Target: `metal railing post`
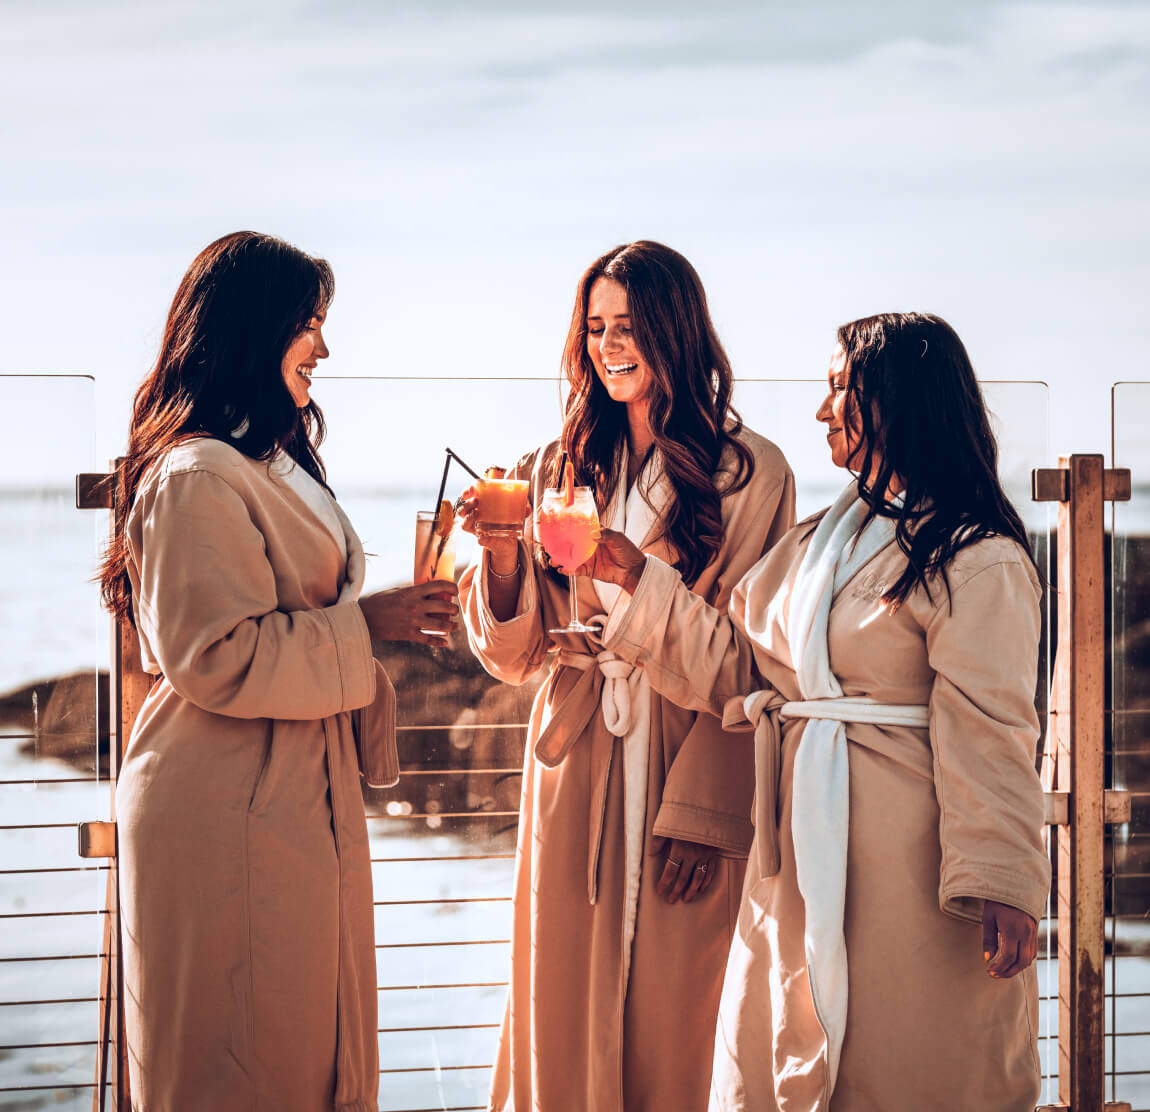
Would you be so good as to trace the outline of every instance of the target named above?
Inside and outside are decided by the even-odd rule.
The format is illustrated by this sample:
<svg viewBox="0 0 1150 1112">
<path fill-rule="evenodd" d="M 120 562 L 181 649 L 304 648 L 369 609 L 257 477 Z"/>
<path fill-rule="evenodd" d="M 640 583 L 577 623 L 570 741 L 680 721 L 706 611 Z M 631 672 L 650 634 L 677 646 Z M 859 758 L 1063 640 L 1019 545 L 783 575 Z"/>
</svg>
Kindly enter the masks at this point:
<svg viewBox="0 0 1150 1112">
<path fill-rule="evenodd" d="M 116 1112 L 131 1112 L 127 1046 L 124 1028 L 123 968 L 120 941 L 121 934 L 118 901 L 118 861 L 115 822 L 115 791 L 120 764 L 136 717 L 151 684 L 151 677 L 143 673 L 138 637 L 129 623 L 112 622 L 112 661 L 110 689 L 110 738 L 109 745 L 110 821 L 79 824 L 80 857 L 109 859 L 102 949 L 99 1032 L 93 1112 L 106 1112 L 110 1063 L 111 1067 L 112 1105 Z M 115 479 L 120 461 L 114 461 L 110 474 L 83 474 L 77 476 L 77 507 L 115 509 Z"/>
<path fill-rule="evenodd" d="M 1104 1007 L 1105 944 L 1104 827 L 1107 822 L 1129 821 L 1130 801 L 1128 794 L 1106 791 L 1104 781 L 1106 616 L 1104 502 L 1130 498 L 1130 471 L 1105 470 L 1102 455 L 1061 455 L 1059 468 L 1034 471 L 1031 491 L 1037 501 L 1058 501 L 1057 647 L 1050 735 L 1056 791 L 1048 794 L 1048 820 L 1057 825 L 1059 1103 L 1044 1108 L 1069 1112 L 1130 1112 L 1128 1103 L 1105 1102 Z"/>
</svg>

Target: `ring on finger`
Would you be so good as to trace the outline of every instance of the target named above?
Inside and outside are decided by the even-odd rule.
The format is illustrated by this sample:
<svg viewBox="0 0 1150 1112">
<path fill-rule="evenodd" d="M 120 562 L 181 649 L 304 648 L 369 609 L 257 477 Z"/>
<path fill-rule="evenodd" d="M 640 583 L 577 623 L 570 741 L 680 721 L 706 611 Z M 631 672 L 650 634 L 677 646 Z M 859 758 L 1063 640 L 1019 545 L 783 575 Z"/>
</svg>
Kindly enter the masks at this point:
<svg viewBox="0 0 1150 1112">
<path fill-rule="evenodd" d="M 682 862 L 673 858 L 668 857 L 667 862 L 667 866 L 672 866 L 676 869 L 682 868 L 681 867 Z"/>
<path fill-rule="evenodd" d="M 709 868 L 708 863 L 704 862 L 700 862 L 695 866 L 695 870 L 700 872 L 706 874 Z"/>
</svg>

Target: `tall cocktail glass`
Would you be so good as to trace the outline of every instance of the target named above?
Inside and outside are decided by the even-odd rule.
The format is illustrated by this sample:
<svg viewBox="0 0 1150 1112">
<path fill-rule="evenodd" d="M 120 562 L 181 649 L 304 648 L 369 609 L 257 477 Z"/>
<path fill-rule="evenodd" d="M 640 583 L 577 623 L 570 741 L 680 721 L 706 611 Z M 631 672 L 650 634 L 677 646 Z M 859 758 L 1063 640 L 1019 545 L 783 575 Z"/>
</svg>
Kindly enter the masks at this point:
<svg viewBox="0 0 1150 1112">
<path fill-rule="evenodd" d="M 450 503 L 445 502 L 438 513 L 431 511 L 418 511 L 416 519 L 413 578 L 413 584 L 418 585 L 435 580 L 453 580 L 455 565 L 455 539 L 453 531 L 453 516 Z M 435 594 L 435 598 L 444 601 L 450 600 L 451 596 L 446 594 Z M 444 644 L 450 643 L 450 634 L 444 637 Z M 425 633 L 438 633 L 438 631 L 420 629 Z"/>
<path fill-rule="evenodd" d="M 542 503 L 535 511 L 535 535 L 555 566 L 573 569 L 585 563 L 595 552 L 599 525 L 593 491 L 590 487 L 570 487 L 566 490 L 544 490 Z M 570 621 L 566 626 L 548 631 L 553 633 L 598 632 L 598 627 L 585 625 L 579 620 L 575 574 L 569 574 Z"/>
<path fill-rule="evenodd" d="M 454 579 L 455 550 L 454 537 L 449 524 L 445 533 L 438 530 L 444 516 L 433 511 L 419 511 L 416 518 L 413 583 L 417 585 L 436 579 L 450 580 Z"/>
</svg>

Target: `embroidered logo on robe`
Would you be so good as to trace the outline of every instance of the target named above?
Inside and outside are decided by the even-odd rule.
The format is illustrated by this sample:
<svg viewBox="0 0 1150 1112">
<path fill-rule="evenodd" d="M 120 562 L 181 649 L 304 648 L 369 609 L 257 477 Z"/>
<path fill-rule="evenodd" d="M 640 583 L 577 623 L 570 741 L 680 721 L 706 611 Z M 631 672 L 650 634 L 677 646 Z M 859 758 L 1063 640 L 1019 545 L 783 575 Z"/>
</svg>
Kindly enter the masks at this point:
<svg viewBox="0 0 1150 1112">
<path fill-rule="evenodd" d="M 861 574 L 852 589 L 851 594 L 853 598 L 861 599 L 867 602 L 877 602 L 887 589 L 885 584 L 873 571 Z"/>
</svg>

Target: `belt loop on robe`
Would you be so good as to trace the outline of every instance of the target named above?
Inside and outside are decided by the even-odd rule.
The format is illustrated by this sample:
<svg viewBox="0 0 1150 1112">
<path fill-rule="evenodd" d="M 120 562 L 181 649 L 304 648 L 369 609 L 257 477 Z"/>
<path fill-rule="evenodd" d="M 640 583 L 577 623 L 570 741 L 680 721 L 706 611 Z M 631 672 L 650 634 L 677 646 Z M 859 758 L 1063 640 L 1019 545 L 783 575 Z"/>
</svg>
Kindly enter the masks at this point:
<svg viewBox="0 0 1150 1112">
<path fill-rule="evenodd" d="M 754 750 L 756 786 L 754 808 L 755 844 L 757 848 L 758 876 L 762 878 L 776 876 L 780 869 L 777 808 L 781 757 L 781 735 L 779 713 L 786 700 L 773 689 L 763 689 L 745 696 L 732 698 L 725 704 L 722 725 L 723 729 L 731 729 L 749 723 L 754 727 Z"/>
<path fill-rule="evenodd" d="M 609 737 L 598 736 L 591 741 L 591 794 L 588 824 L 587 887 L 589 903 L 597 903 L 597 875 L 605 814 L 607 788 L 614 747 L 614 738 L 624 736 L 630 726 L 630 707 L 627 679 L 635 667 L 607 650 L 592 654 L 561 648 L 552 675 L 552 683 L 561 667 L 575 668 L 583 674 L 556 708 L 536 741 L 534 755 L 545 767 L 554 768 L 561 764 L 598 712 L 602 711 Z"/>
</svg>

